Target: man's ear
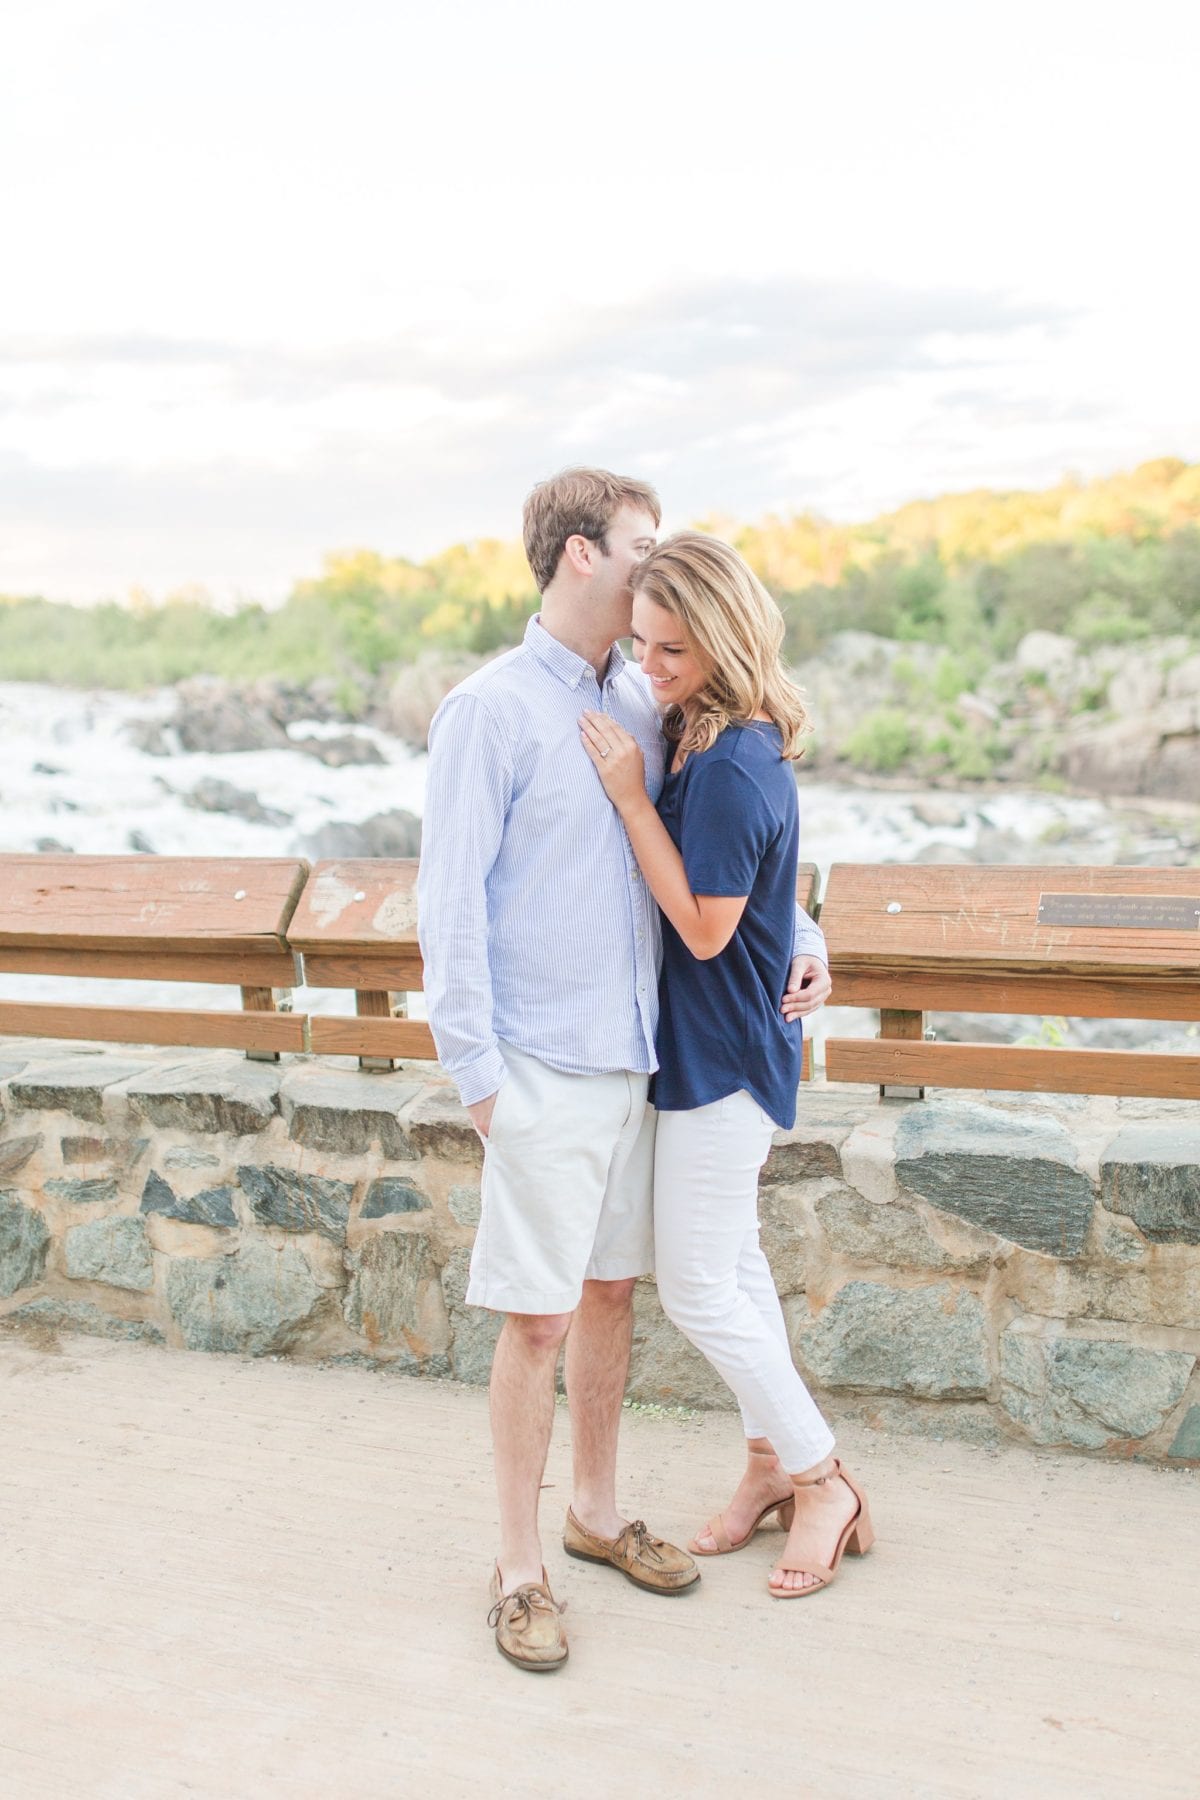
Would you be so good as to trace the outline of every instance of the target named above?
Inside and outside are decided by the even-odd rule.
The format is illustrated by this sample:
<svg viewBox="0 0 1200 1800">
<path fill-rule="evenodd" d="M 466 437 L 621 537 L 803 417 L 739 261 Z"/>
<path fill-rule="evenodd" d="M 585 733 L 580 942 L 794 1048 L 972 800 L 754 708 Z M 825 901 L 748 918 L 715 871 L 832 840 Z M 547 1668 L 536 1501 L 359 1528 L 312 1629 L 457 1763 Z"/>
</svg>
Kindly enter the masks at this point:
<svg viewBox="0 0 1200 1800">
<path fill-rule="evenodd" d="M 578 533 L 567 538 L 562 553 L 573 573 L 588 578 L 594 571 L 595 546 L 588 538 Z"/>
</svg>

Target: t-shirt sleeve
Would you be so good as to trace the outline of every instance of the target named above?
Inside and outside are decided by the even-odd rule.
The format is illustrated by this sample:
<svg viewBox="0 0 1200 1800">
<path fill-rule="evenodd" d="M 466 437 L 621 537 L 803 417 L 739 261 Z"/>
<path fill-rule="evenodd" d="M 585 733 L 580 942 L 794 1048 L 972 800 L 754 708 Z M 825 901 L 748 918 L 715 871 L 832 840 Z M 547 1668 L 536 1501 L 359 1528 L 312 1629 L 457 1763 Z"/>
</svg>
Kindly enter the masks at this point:
<svg viewBox="0 0 1200 1800">
<path fill-rule="evenodd" d="M 696 766 L 685 794 L 681 825 L 681 853 L 691 893 L 716 897 L 742 897 L 750 894 L 763 858 L 780 825 L 755 779 L 736 764 L 723 759 Z"/>
</svg>

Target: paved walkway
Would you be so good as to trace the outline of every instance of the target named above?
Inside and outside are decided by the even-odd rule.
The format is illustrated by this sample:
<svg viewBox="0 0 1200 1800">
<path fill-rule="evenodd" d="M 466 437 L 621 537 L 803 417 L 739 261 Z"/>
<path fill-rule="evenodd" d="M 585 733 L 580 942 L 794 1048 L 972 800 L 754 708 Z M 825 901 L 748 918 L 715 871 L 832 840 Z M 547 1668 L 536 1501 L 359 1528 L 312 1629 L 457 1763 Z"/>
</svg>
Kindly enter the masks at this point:
<svg viewBox="0 0 1200 1800">
<path fill-rule="evenodd" d="M 1180 1797 L 1200 1794 L 1200 1477 L 1193 1473 L 846 1432 L 842 1450 L 870 1489 L 881 1541 L 870 1558 L 850 1563 L 833 1592 L 784 1605 L 765 1596 L 770 1543 L 706 1565 L 701 1588 L 675 1600 L 645 1596 L 611 1572 L 566 1560 L 552 1535 L 568 1495 L 567 1417 L 560 1412 L 544 1501 L 551 1579 L 570 1604 L 571 1663 L 554 1677 L 524 1677 L 497 1657 L 484 1621 L 492 1517 L 486 1406 L 480 1391 L 362 1371 L 192 1355 L 71 1337 L 40 1342 L 0 1335 L 0 1793 L 4 1800 L 276 1800 L 515 1795 L 561 1800 L 783 1795 L 862 1800 L 916 1796 Z M 682 1538 L 728 1490 L 739 1452 L 733 1418 L 629 1415 L 624 1432 L 623 1495 L 659 1531 Z"/>
</svg>

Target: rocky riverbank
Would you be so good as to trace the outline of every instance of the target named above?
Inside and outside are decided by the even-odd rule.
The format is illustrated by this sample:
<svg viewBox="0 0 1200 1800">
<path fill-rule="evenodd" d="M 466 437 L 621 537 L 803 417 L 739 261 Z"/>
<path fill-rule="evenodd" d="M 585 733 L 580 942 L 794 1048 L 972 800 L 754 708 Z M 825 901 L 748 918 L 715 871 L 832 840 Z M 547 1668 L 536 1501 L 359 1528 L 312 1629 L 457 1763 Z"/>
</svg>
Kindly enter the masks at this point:
<svg viewBox="0 0 1200 1800">
<path fill-rule="evenodd" d="M 1200 643 L 1183 637 L 1091 647 L 1056 633 L 1033 631 L 1020 641 L 1012 658 L 975 672 L 969 659 L 926 643 L 903 643 L 858 632 L 840 632 L 800 671 L 810 697 L 815 733 L 811 764 L 823 773 L 848 771 L 958 785 L 989 781 L 1108 796 L 1143 796 L 1194 805 L 1200 798 Z"/>
<path fill-rule="evenodd" d="M 859 631 L 838 632 L 799 672 L 810 699 L 815 734 L 802 773 L 842 779 L 892 780 L 956 787 L 1001 783 L 1107 796 L 1136 796 L 1194 804 L 1200 799 L 1200 642 L 1182 637 L 1090 646 L 1054 632 L 1032 631 L 1020 641 L 1011 659 L 979 668 L 976 657 L 923 642 L 902 642 Z M 381 732 L 418 751 L 424 748 L 431 717 L 445 691 L 484 659 L 433 651 L 362 690 L 353 719 L 339 708 L 340 684 L 326 680 L 304 687 L 263 680 L 240 688 L 206 676 L 179 683 L 159 713 L 136 726 L 134 739 L 146 752 L 164 757 L 176 752 L 232 753 L 289 747 L 334 767 L 380 760 L 370 732 Z"/>
</svg>

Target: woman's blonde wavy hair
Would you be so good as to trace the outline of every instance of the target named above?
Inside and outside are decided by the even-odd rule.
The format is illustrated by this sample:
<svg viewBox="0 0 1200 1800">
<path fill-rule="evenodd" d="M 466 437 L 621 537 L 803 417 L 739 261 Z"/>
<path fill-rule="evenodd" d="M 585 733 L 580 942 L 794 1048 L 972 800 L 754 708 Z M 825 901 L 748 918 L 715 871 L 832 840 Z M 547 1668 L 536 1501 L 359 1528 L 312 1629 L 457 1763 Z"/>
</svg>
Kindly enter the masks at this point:
<svg viewBox="0 0 1200 1800">
<path fill-rule="evenodd" d="M 720 539 L 690 530 L 667 537 L 634 569 L 631 588 L 675 616 L 689 649 L 708 673 L 703 689 L 683 704 L 669 707 L 664 717 L 664 730 L 684 755 L 708 749 L 729 723 L 744 723 L 763 713 L 781 730 L 783 758 L 794 761 L 804 754 L 802 740 L 810 729 L 801 693 L 784 668 L 780 654 L 786 626 L 778 607 L 737 551 Z"/>
</svg>

